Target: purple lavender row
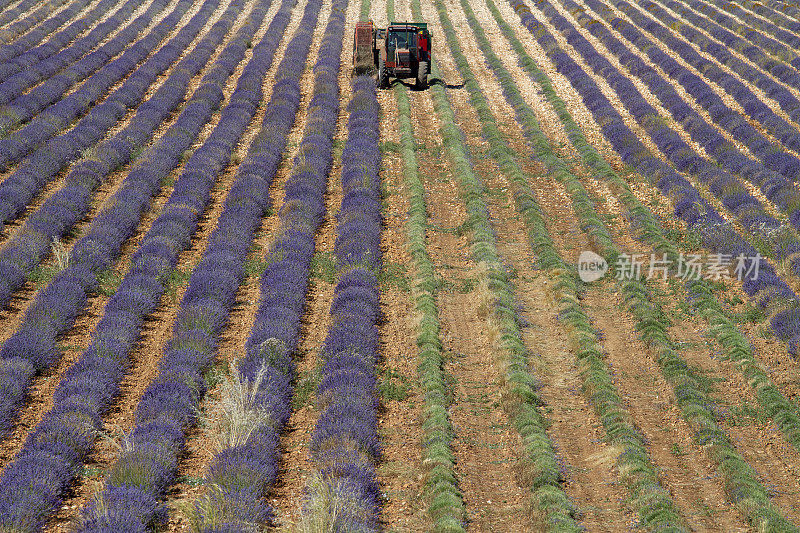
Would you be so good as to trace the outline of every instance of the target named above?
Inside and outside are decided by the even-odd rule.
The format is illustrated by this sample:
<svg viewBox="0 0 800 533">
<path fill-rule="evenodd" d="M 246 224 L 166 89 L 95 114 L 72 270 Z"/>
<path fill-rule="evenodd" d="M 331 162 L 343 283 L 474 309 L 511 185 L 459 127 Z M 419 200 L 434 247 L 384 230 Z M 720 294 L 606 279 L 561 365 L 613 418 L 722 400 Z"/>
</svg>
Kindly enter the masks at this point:
<svg viewBox="0 0 800 533">
<path fill-rule="evenodd" d="M 774 24 L 781 26 L 784 28 L 796 33 L 800 32 L 800 22 L 792 19 L 784 13 L 780 12 L 772 7 L 768 7 L 769 2 L 764 3 L 747 0 L 739 0 L 743 6 L 769 20 Z"/>
<path fill-rule="evenodd" d="M 661 130 L 660 134 L 652 133 L 655 110 L 647 110 L 648 105 L 635 88 L 623 94 L 608 77 L 608 70 L 604 75 L 622 98 L 623 102 L 639 123 L 649 130 L 652 139 L 679 169 L 692 172 L 708 185 L 711 191 L 748 231 L 761 236 L 776 228 L 777 221 L 766 213 L 759 201 L 723 171 L 707 164 L 697 165 L 696 153 L 665 127 L 654 127 Z M 789 217 L 790 223 L 796 228 L 800 227 L 800 195 L 791 182 L 772 171 L 766 170 L 757 161 L 747 158 L 710 128 L 708 137 L 699 134 L 704 123 L 701 119 L 695 121 L 676 115 L 674 106 L 678 98 L 670 99 L 664 98 L 663 93 L 674 92 L 667 82 L 654 76 L 640 76 L 677 119 L 684 121 L 687 131 L 724 167 L 757 185 L 768 199 L 780 207 Z M 771 324 L 778 337 L 787 342 L 790 353 L 795 356 L 800 355 L 800 313 L 796 295 L 784 291 L 785 282 L 780 280 L 770 294 L 759 295 L 759 303 L 772 311 L 784 309 L 775 313 L 771 320 Z M 777 239 L 764 239 L 772 248 L 773 257 L 783 259 L 800 250 L 800 243 L 790 235 L 778 231 Z M 800 261 L 795 256 L 790 263 L 790 270 L 796 275 L 800 274 Z M 586 0 L 586 4 L 599 12 L 607 8 L 596 0 Z M 575 49 L 583 54 L 594 55 L 587 48 Z M 624 12 L 629 3 L 622 1 L 617 4 Z M 722 251 L 727 247 L 723 239 L 719 239 Z M 770 278 L 777 275 L 770 265 Z M 601 68 L 596 63 L 593 67 L 599 74 Z M 771 155 L 784 155 L 779 149 Z M 621 33 L 627 38 L 623 23 Z M 780 299 L 785 297 L 786 301 L 780 304 Z M 636 75 L 637 69 L 630 69 Z"/>
<path fill-rule="evenodd" d="M 753 93 L 742 81 L 720 69 L 697 53 L 690 44 L 674 35 L 671 30 L 625 1 L 613 3 L 631 18 L 636 25 L 650 32 L 710 80 L 718 84 L 742 106 L 747 114 L 765 127 L 781 144 L 794 150 L 800 149 L 800 136 L 796 127 L 777 115 Z M 700 77 L 691 74 L 677 64 L 672 57 L 653 46 L 645 51 L 654 62 L 664 68 L 672 79 L 680 83 L 711 116 L 715 123 L 729 132 L 732 136 L 746 145 L 769 167 L 795 180 L 800 179 L 800 161 L 795 156 L 783 153 L 777 149 L 746 120 L 731 111 Z M 753 81 L 770 94 L 777 89 L 783 104 L 796 105 L 796 99 L 785 100 L 788 94 L 780 85 L 751 69 L 746 72 L 754 77 Z M 634 26 L 628 23 L 623 26 L 623 34 L 642 50 L 646 40 Z M 800 122 L 800 110 L 789 110 L 790 117 L 796 122 Z M 758 48 L 745 46 L 745 53 L 758 56 Z M 649 8 L 666 15 L 659 7 L 648 1 Z M 783 65 L 784 69 L 796 74 L 795 68 Z M 731 114 L 738 116 L 733 120 L 728 119 Z M 795 76 L 792 81 L 798 82 Z"/>
<path fill-rule="evenodd" d="M 523 0 L 509 0 L 510 4 L 518 14 L 522 23 L 532 34 L 554 64 L 558 72 L 567 78 L 599 125 L 604 135 L 624 162 L 634 168 L 674 202 L 675 214 L 700 234 L 705 247 L 717 253 L 754 257 L 757 251 L 731 228 L 685 177 L 651 153 L 625 123 L 623 118 L 598 87 L 594 81 L 558 44 L 545 25 L 538 21 Z M 789 344 L 790 353 L 797 354 L 800 346 L 800 318 L 797 314 L 798 297 L 776 273 L 774 267 L 766 261 L 762 261 L 758 278 L 743 280 L 743 290 L 757 301 L 760 306 L 768 310 L 777 310 L 786 305 L 792 306 L 774 314 L 771 324 L 778 337 Z M 633 104 L 647 110 L 650 106 L 640 97 Z M 605 68 L 616 77 L 622 76 L 609 64 Z M 653 109 L 649 114 L 656 116 Z"/>
<path fill-rule="evenodd" d="M 17 0 L 0 0 L 0 12 L 1 12 L 6 9 L 9 5 L 16 1 Z"/>
<path fill-rule="evenodd" d="M 743 24 L 731 16 L 721 12 L 711 4 L 694 0 L 690 0 L 685 3 L 696 11 L 705 15 L 719 25 L 740 35 L 755 45 L 788 62 L 796 68 L 800 68 L 800 59 L 797 55 L 797 51 L 800 46 L 800 37 L 777 26 L 752 15 L 733 3 L 726 2 L 725 9 L 730 13 L 735 15 L 744 20 L 747 24 Z M 768 31 L 774 38 L 754 30 Z"/>
<path fill-rule="evenodd" d="M 738 74 L 764 91 L 770 98 L 774 99 L 793 121 L 800 123 L 800 102 L 791 92 L 768 76 L 732 54 L 731 49 L 737 50 L 765 71 L 771 74 L 786 84 L 800 89 L 800 74 L 796 68 L 785 63 L 791 57 L 796 57 L 794 53 L 789 54 L 780 61 L 774 59 L 740 37 L 689 10 L 682 4 L 668 0 L 659 0 L 659 2 L 676 11 L 696 26 L 712 34 L 713 39 L 707 37 L 696 28 L 677 19 L 668 12 L 652 2 L 645 0 L 638 3 L 649 13 L 676 30 L 687 39 Z M 725 89 L 731 91 L 739 90 L 734 84 Z M 761 113 L 760 107 L 751 109 L 755 113 Z M 745 93 L 742 93 L 742 98 L 752 98 Z"/>
<path fill-rule="evenodd" d="M 794 19 L 800 21 L 800 9 L 797 4 L 788 3 L 781 0 L 761 0 L 761 4 L 786 16 Z"/>
<path fill-rule="evenodd" d="M 202 258 L 192 273 L 173 328 L 173 336 L 159 365 L 159 374 L 145 391 L 136 411 L 136 425 L 128 439 L 130 446 L 110 470 L 103 493 L 84 512 L 84 521 L 79 531 L 113 532 L 125 526 L 134 531 L 143 531 L 157 521 L 164 511 L 158 500 L 174 481 L 177 458 L 185 446 L 185 432 L 194 422 L 197 408 L 207 386 L 203 375 L 216 357 L 219 337 L 226 325 L 239 286 L 245 274 L 245 263 L 253 234 L 270 205 L 268 189 L 275 175 L 300 103 L 300 79 L 304 70 L 321 2 L 313 0 L 308 3 L 298 32 L 290 44 L 279 67 L 273 93 L 259 133 L 251 144 L 247 158 L 240 166 L 217 223 Z M 277 443 L 264 439 L 258 447 L 238 456 L 233 454 L 216 466 L 216 472 L 246 460 L 257 473 L 269 466 L 264 458 Z M 227 510 L 231 512 L 250 513 L 253 519 L 261 521 L 267 518 L 268 510 L 262 503 L 250 507 L 252 498 Z M 241 473 L 240 484 L 236 483 L 236 471 L 231 471 L 232 476 L 227 479 L 241 489 L 260 496 L 263 485 L 247 483 L 247 472 Z"/>
<path fill-rule="evenodd" d="M 747 158 L 688 106 L 677 94 L 671 85 L 630 51 L 601 24 L 586 24 L 594 20 L 584 13 L 575 11 L 578 21 L 604 42 L 609 49 L 618 56 L 634 75 L 639 76 L 677 120 L 681 120 L 692 137 L 712 155 L 723 168 L 700 156 L 674 131 L 658 120 L 652 120 L 659 115 L 644 99 L 632 83 L 618 72 L 562 17 L 544 1 L 539 7 L 568 38 L 575 48 L 596 72 L 606 78 L 625 106 L 656 144 L 679 170 L 692 173 L 709 186 L 711 191 L 748 231 L 760 235 L 779 228 L 781 223 L 766 212 L 763 206 L 732 174 L 738 174 L 760 185 L 767 196 L 786 211 L 794 225 L 800 225 L 800 214 L 796 211 L 800 202 L 800 195 L 791 182 L 775 172 L 764 168 L 758 161 Z M 781 259 L 800 250 L 800 241 L 783 236 L 768 242 L 772 247 L 772 256 Z M 605 9 L 604 5 L 594 0 L 586 0 L 586 5 L 595 9 Z M 790 267 L 796 273 L 800 273 L 800 261 L 793 260 Z M 563 0 L 567 9 L 574 10 L 577 6 L 570 0 Z"/>
<path fill-rule="evenodd" d="M 173 11 L 151 30 L 146 37 L 133 44 L 118 57 L 101 67 L 86 79 L 77 90 L 62 98 L 59 87 L 61 75 L 56 76 L 41 86 L 21 96 L 3 109 L 7 112 L 0 118 L 0 130 L 9 131 L 23 123 L 28 122 L 7 138 L 0 139 L 0 172 L 5 170 L 62 130 L 67 129 L 72 123 L 90 110 L 111 88 L 136 69 L 138 65 L 153 52 L 153 48 L 145 46 L 145 40 L 158 43 L 165 38 L 192 4 L 181 0 L 174 7 Z M 57 88 L 51 92 L 45 89 Z"/>
<path fill-rule="evenodd" d="M 13 43 L 0 47 L 0 82 L 25 69 L 30 68 L 62 50 L 78 38 L 78 36 L 94 27 L 98 19 L 105 15 L 112 7 L 118 4 L 121 0 L 103 0 L 81 18 L 74 21 L 60 31 L 55 32 L 63 23 L 61 15 L 52 18 Z M 49 36 L 46 42 L 42 41 Z"/>
<path fill-rule="evenodd" d="M 8 24 L 5 28 L 0 29 L 0 41 L 6 43 L 25 33 L 31 28 L 43 20 L 55 9 L 64 4 L 68 0 L 50 0 L 37 9 L 29 13 L 24 14 L 29 10 L 37 5 L 42 3 L 41 0 L 23 0 L 16 6 L 0 14 L 0 26 Z"/>
<path fill-rule="evenodd" d="M 0 109 L 0 131 L 8 133 L 21 124 L 25 125 L 8 137 L 0 139 L 0 171 L 4 171 L 62 130 L 66 129 L 76 120 L 86 113 L 112 87 L 128 75 L 145 59 L 151 54 L 154 48 L 175 26 L 192 4 L 180 0 L 162 21 L 150 30 L 146 36 L 126 49 L 122 54 L 105 64 L 86 78 L 77 90 L 62 98 L 63 91 L 70 83 L 63 73 L 52 78 L 42 85 L 17 98 L 10 104 Z M 138 1 L 130 0 L 121 10 L 134 10 Z M 127 37 L 133 36 L 137 31 L 132 30 Z M 100 61 L 103 57 L 95 56 Z"/>
<path fill-rule="evenodd" d="M 619 18 L 602 2 L 594 1 L 588 4 L 618 29 L 622 35 L 643 52 L 675 82 L 679 83 L 709 114 L 714 122 L 748 147 L 760 160 L 764 166 L 795 180 L 800 179 L 800 159 L 781 150 L 765 137 L 743 117 L 728 107 L 701 76 L 690 72 L 657 46 L 632 24 Z M 672 51 L 701 72 L 703 76 L 716 83 L 735 99 L 752 119 L 758 121 L 785 146 L 800 152 L 800 132 L 755 96 L 745 84 L 701 56 L 685 40 L 675 37 L 671 30 L 652 18 L 646 16 L 626 1 L 614 0 L 613 4 L 628 15 L 635 24 L 651 33 Z M 602 35 L 610 32 L 600 23 L 597 28 L 586 28 L 594 34 Z M 619 56 L 628 50 L 620 43 L 612 52 Z M 640 76 L 643 70 L 637 65 L 634 75 Z"/>
<path fill-rule="evenodd" d="M 315 242 L 314 237 L 324 215 L 324 196 L 332 160 L 332 143 L 338 111 L 338 74 L 346 12 L 347 0 L 335 0 L 323 35 L 318 59 L 314 67 L 313 95 L 309 107 L 307 123 L 291 175 L 286 183 L 284 205 L 279 214 L 280 221 L 274 241 L 267 255 L 269 265 L 262 276 L 260 304 L 250 336 L 245 345 L 245 356 L 238 365 L 241 380 L 255 386 L 253 408 L 264 415 L 245 442 L 234 444 L 214 455 L 206 477 L 209 488 L 206 504 L 196 506 L 198 530 L 207 533 L 247 530 L 271 518 L 272 511 L 265 499 L 268 489 L 276 480 L 280 455 L 279 435 L 289 417 L 295 372 L 292 355 L 297 349 Z M 298 72 L 293 83 L 297 84 Z"/>
<path fill-rule="evenodd" d="M 0 349 L 0 358 L 19 374 L 13 382 L 6 382 L 6 376 L 0 377 L 0 432 L 8 431 L 24 398 L 34 373 L 50 367 L 60 356 L 56 338 L 71 327 L 84 306 L 89 293 L 96 287 L 98 276 L 112 265 L 125 241 L 133 235 L 143 214 L 160 188 L 161 180 L 178 165 L 183 154 L 190 146 L 223 98 L 222 87 L 238 62 L 235 57 L 242 52 L 240 40 L 252 35 L 254 24 L 246 24 L 237 34 L 237 41 L 228 45 L 201 81 L 200 86 L 186 104 L 173 125 L 143 155 L 136 159 L 119 189 L 93 221 L 86 235 L 80 238 L 71 252 L 69 265 L 38 293 L 26 312 L 22 323 Z M 220 45 L 238 17 L 245 0 L 234 0 L 222 18 L 210 29 L 208 34 L 184 59 L 186 69 L 176 69 L 154 96 L 139 108 L 137 128 L 152 130 L 180 103 L 191 78 L 205 66 L 214 50 Z M 90 178 L 94 169 L 90 162 L 77 172 L 75 182 L 87 174 Z M 123 147 L 130 153 L 134 151 L 135 144 Z M 254 13 L 264 17 L 260 9 Z"/>
<path fill-rule="evenodd" d="M 262 40 L 254 47 L 252 58 L 244 69 L 230 100 L 221 113 L 220 120 L 209 137 L 189 160 L 168 201 L 132 257 L 132 267 L 106 306 L 102 318 L 92 336 L 92 342 L 79 361 L 67 371 L 53 395 L 54 405 L 29 436 L 20 452 L 5 469 L 0 480 L 0 526 L 17 527 L 21 524 L 35 524 L 37 529 L 59 504 L 64 490 L 73 479 L 94 444 L 96 432 L 102 428 L 101 418 L 118 394 L 120 383 L 129 365 L 129 355 L 135 347 L 146 317 L 156 309 L 165 289 L 163 279 L 175 266 L 181 251 L 187 248 L 196 229 L 198 220 L 208 205 L 212 186 L 230 162 L 230 156 L 255 113 L 262 96 L 260 89 L 291 15 L 294 0 L 284 0 Z M 27 491 L 35 478 L 40 490 Z"/>
<path fill-rule="evenodd" d="M 146 36 L 113 62 L 108 68 L 137 68 L 103 103 L 96 106 L 71 129 L 57 137 L 49 140 L 27 157 L 12 174 L 0 184 L 0 223 L 5 223 L 21 214 L 32 199 L 62 170 L 73 161 L 81 157 L 83 151 L 95 145 L 131 109 L 139 105 L 150 87 L 165 70 L 175 62 L 203 27 L 219 0 L 207 0 L 196 16 L 178 34 L 139 67 L 135 60 L 147 57 L 175 27 L 192 4 L 193 0 L 180 0 L 173 11 Z M 99 147 L 88 159 L 110 160 L 112 169 L 124 163 L 138 146 L 132 146 L 117 135 L 117 140 L 110 145 L 106 143 L 101 151 Z M 0 303 L 7 301 L 0 277 Z M 191 70 L 197 66 L 184 62 Z M 147 138 L 143 137 L 141 143 L 147 142 Z M 182 90 L 177 86 L 174 91 Z"/>
<path fill-rule="evenodd" d="M 151 21 L 159 13 L 169 4 L 171 0 L 154 0 L 142 14 L 132 21 L 113 38 L 98 48 L 94 48 L 112 32 L 120 28 L 141 3 L 132 5 L 128 2 L 110 17 L 97 26 L 89 33 L 55 54 L 27 69 L 15 73 L 0 83 L 0 102 L 3 106 L 1 116 L 10 115 L 13 119 L 13 106 L 24 108 L 25 99 L 19 100 L 19 96 L 34 93 L 45 87 L 47 96 L 56 91 L 58 97 L 64 92 L 49 87 L 61 87 L 55 82 L 75 84 L 79 82 L 122 51 Z M 56 79 L 48 84 L 36 85 L 52 78 Z M 3 135 L 7 133 L 4 126 Z"/>
<path fill-rule="evenodd" d="M 46 38 L 63 26 L 70 20 L 77 16 L 87 5 L 91 3 L 91 0 L 81 0 L 75 2 L 59 13 L 52 16 L 30 31 L 12 43 L 0 45 L 0 65 L 24 53 L 40 43 Z M 80 19 L 73 22 L 68 26 L 60 31 L 59 34 L 74 26 L 82 28 L 78 31 L 84 31 L 88 26 L 81 27 Z M 84 16 L 84 18 L 97 11 L 101 7 L 102 1 L 89 13 Z"/>
<path fill-rule="evenodd" d="M 796 69 L 768 56 L 759 49 L 745 42 L 739 37 L 724 30 L 730 36 L 724 39 L 728 44 L 722 45 L 715 39 L 708 38 L 696 28 L 679 20 L 653 2 L 639 1 L 640 5 L 661 21 L 677 31 L 688 40 L 751 83 L 763 90 L 765 94 L 777 102 L 793 121 L 800 123 L 800 101 L 791 92 L 758 69 L 754 68 L 748 63 L 730 53 L 730 48 L 738 48 L 730 42 L 740 42 L 748 59 L 786 84 L 800 89 L 800 74 Z M 710 31 L 713 24 L 683 8 L 682 4 L 668 0 L 659 0 L 662 4 L 680 13 L 697 27 Z M 729 90 L 737 90 L 732 85 Z M 757 113 L 757 109 L 752 110 Z"/>
<path fill-rule="evenodd" d="M 788 215 L 792 226 L 800 227 L 800 196 L 793 183 L 773 170 L 765 168 L 761 161 L 747 157 L 708 124 L 679 97 L 670 83 L 661 77 L 598 24 L 591 26 L 592 33 L 600 38 L 612 52 L 616 54 L 632 73 L 640 78 L 676 119 L 683 124 L 687 132 L 721 165 L 722 169 L 701 158 L 673 131 L 658 121 L 651 120 L 655 110 L 635 105 L 630 95 L 636 95 L 636 102 L 642 101 L 641 96 L 628 80 L 614 80 L 612 84 L 631 113 L 679 170 L 690 171 L 710 186 L 711 190 L 750 232 L 761 235 L 780 224 L 766 213 L 761 203 L 729 174 L 738 175 L 758 186 L 768 199 Z M 795 239 L 781 237 L 772 243 L 774 257 L 782 259 L 800 248 Z M 586 42 L 579 45 L 579 51 L 590 58 L 594 69 L 603 69 L 603 60 L 598 60 L 597 55 Z M 623 35 L 631 39 L 636 38 L 636 29 L 632 34 L 628 32 L 628 24 L 614 20 L 611 22 L 618 27 Z M 774 148 L 767 157 L 776 161 L 786 154 Z M 597 10 L 606 10 L 604 5 L 594 0 L 587 0 L 587 5 Z M 790 267 L 795 274 L 800 274 L 800 262 L 793 258 Z M 737 115 L 728 119 L 740 123 L 744 120 Z M 720 171 L 726 168 L 731 174 Z"/>
<path fill-rule="evenodd" d="M 184 62 L 155 94 L 156 107 L 149 103 L 141 107 L 122 130 L 96 147 L 91 155 L 78 162 L 65 179 L 65 184 L 27 217 L 21 229 L 0 250 L 0 304 L 6 303 L 14 292 L 25 283 L 24 273 L 36 267 L 49 254 L 50 242 L 66 234 L 87 212 L 90 206 L 91 194 L 111 172 L 130 162 L 140 146 L 146 145 L 155 129 L 184 99 L 183 89 L 190 78 L 199 71 L 197 65 Z M 177 60 L 182 51 L 188 47 L 206 24 L 218 6 L 219 0 L 209 0 L 172 39 L 142 66 L 105 102 L 92 110 L 91 114 L 67 135 L 67 140 L 88 130 L 99 136 L 119 119 L 128 108 L 137 105 L 160 73 Z M 37 173 L 37 165 L 27 165 L 7 179 L 9 184 L 30 183 L 32 179 L 42 179 L 48 176 Z M 163 20 L 165 33 L 180 19 L 193 0 L 185 0 L 175 13 Z M 145 39 L 141 45 L 157 44 L 159 36 L 153 35 L 153 40 Z M 25 207 L 24 199 L 17 197 L 17 207 L 21 210 Z M 51 171 L 53 175 L 61 168 L 55 164 Z M 237 11 L 230 11 L 227 16 L 228 22 Z M 69 140 L 64 145 L 71 146 Z"/>
<path fill-rule="evenodd" d="M 0 83 L 0 104 L 4 104 L 0 110 L 0 135 L 6 135 L 19 125 L 29 120 L 43 109 L 62 98 L 71 87 L 86 80 L 82 88 L 87 94 L 80 99 L 63 99 L 73 102 L 69 108 L 76 119 L 81 108 L 86 108 L 125 74 L 114 69 L 103 69 L 100 73 L 96 72 L 122 52 L 131 42 L 135 41 L 156 15 L 165 9 L 170 0 L 155 0 L 146 11 L 125 27 L 109 41 L 60 72 L 67 62 L 85 53 L 112 30 L 119 27 L 137 7 L 137 2 L 128 2 L 113 16 L 96 27 L 101 30 L 88 35 L 62 52 Z M 25 146 L 33 147 L 47 138 L 44 134 L 38 134 L 35 129 L 29 129 L 24 133 L 17 134 L 16 139 L 32 137 Z M 17 149 L 13 155 L 3 154 L 0 170 L 5 170 L 9 164 L 19 160 L 27 151 Z M 25 92 L 30 87 L 47 78 L 45 82 Z"/>
<path fill-rule="evenodd" d="M 691 136 L 715 158 L 718 165 L 700 156 L 673 130 L 658 120 L 652 120 L 659 115 L 645 100 L 629 79 L 622 75 L 583 38 L 566 19 L 562 17 L 544 1 L 539 7 L 568 38 L 575 48 L 596 72 L 606 78 L 625 106 L 651 138 L 678 170 L 691 173 L 710 186 L 711 190 L 750 232 L 760 235 L 780 227 L 780 222 L 766 212 L 763 206 L 733 175 L 739 175 L 760 186 L 767 197 L 778 205 L 788 214 L 793 225 L 800 227 L 800 195 L 792 182 L 774 171 L 765 168 L 761 163 L 742 154 L 712 126 L 708 124 L 680 98 L 672 86 L 637 56 L 632 53 L 601 24 L 589 24 L 592 33 L 604 42 L 607 46 L 633 74 L 641 78 L 662 103 L 684 126 Z M 772 242 L 774 258 L 782 259 L 792 253 L 800 250 L 800 243 L 795 240 L 781 238 Z M 584 13 L 575 13 L 580 24 L 595 20 Z M 605 7 L 595 0 L 586 0 L 586 5 L 600 10 Z M 800 274 L 800 262 L 792 261 L 792 271 Z M 576 5 L 570 0 L 562 0 L 568 9 L 574 9 Z"/>
<path fill-rule="evenodd" d="M 323 364 L 317 398 L 320 414 L 310 444 L 312 458 L 319 478 L 311 487 L 307 502 L 307 513 L 319 509 L 324 513 L 332 511 L 327 503 L 332 500 L 343 504 L 331 529 L 338 531 L 379 531 L 380 497 L 375 468 L 380 456 L 380 440 L 378 434 L 378 407 L 376 366 L 379 355 L 379 337 L 378 324 L 380 309 L 378 277 L 381 267 L 381 231 L 379 123 L 379 109 L 372 77 L 358 77 L 353 84 L 354 93 L 349 108 L 348 138 L 342 156 L 342 177 L 343 199 L 337 219 L 337 236 L 334 249 L 337 270 L 334 296 L 330 311 L 331 325 L 321 353 Z"/>
<path fill-rule="evenodd" d="M 99 146 L 66 177 L 65 185 L 27 218 L 22 229 L 0 251 L 0 304 L 6 304 L 12 293 L 25 283 L 25 273 L 37 265 L 48 255 L 51 239 L 63 236 L 85 215 L 91 200 L 91 193 L 109 173 L 129 162 L 140 146 L 147 144 L 151 134 L 170 111 L 182 101 L 184 84 L 187 80 L 185 72 L 161 89 L 157 101 L 163 108 L 142 107 L 121 132 Z M 80 150 L 97 140 L 123 116 L 128 108 L 136 105 L 159 75 L 179 57 L 205 25 L 217 6 L 218 0 L 209 0 L 198 12 L 169 42 L 143 65 L 105 102 L 97 107 L 70 132 L 48 144 L 24 163 L 19 170 L 0 185 L 0 208 L 6 213 L 16 214 L 24 210 L 26 204 L 40 188 L 73 158 L 80 155 Z M 180 19 L 192 0 L 184 0 L 184 5 L 174 13 L 175 18 L 167 17 L 164 22 L 164 32 Z M 162 36 L 153 34 L 140 43 L 144 47 L 157 45 Z"/>
</svg>

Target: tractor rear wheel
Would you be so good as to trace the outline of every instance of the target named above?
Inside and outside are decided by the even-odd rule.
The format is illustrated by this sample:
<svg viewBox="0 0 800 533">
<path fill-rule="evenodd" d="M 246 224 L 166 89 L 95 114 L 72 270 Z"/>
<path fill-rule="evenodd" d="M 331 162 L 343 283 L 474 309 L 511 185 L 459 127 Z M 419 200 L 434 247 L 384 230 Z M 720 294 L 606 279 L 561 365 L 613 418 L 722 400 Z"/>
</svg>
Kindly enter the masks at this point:
<svg viewBox="0 0 800 533">
<path fill-rule="evenodd" d="M 428 88 L 428 84 L 429 64 L 427 61 L 420 61 L 418 65 L 417 81 L 416 86 L 419 89 L 424 89 Z"/>
</svg>

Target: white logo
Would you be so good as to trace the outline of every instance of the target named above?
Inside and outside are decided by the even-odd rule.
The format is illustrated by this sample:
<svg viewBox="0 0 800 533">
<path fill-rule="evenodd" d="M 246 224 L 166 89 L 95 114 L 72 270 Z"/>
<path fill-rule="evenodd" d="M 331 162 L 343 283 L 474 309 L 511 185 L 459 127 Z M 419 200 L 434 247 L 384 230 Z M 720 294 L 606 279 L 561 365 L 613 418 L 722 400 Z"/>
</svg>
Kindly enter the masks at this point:
<svg viewBox="0 0 800 533">
<path fill-rule="evenodd" d="M 608 263 L 603 257 L 591 251 L 582 251 L 578 259 L 578 272 L 580 279 L 584 282 L 590 282 L 598 280 L 602 278 L 608 270 Z"/>
</svg>

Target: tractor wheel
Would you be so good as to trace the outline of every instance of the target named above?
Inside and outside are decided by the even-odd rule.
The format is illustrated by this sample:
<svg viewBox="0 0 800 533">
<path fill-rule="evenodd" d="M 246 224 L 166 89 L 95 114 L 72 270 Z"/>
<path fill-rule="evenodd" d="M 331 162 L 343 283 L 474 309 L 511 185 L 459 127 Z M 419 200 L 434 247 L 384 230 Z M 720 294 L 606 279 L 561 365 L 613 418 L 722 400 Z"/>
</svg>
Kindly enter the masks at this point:
<svg viewBox="0 0 800 533">
<path fill-rule="evenodd" d="M 377 76 L 377 84 L 378 88 L 383 89 L 388 87 L 388 77 L 386 73 L 385 62 L 383 59 L 379 59 L 378 71 Z"/>
<path fill-rule="evenodd" d="M 416 86 L 419 89 L 424 89 L 428 88 L 428 84 L 429 64 L 427 61 L 420 61 L 418 65 L 417 81 Z"/>
</svg>

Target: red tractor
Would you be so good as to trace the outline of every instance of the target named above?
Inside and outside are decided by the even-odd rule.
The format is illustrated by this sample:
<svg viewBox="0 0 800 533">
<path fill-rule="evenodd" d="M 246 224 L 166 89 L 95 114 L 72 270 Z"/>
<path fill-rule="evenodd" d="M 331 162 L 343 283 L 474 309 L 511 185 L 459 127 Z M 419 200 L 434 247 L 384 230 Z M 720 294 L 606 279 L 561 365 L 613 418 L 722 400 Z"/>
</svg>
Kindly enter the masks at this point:
<svg viewBox="0 0 800 533">
<path fill-rule="evenodd" d="M 356 23 L 354 43 L 353 66 L 355 75 L 374 73 L 378 87 L 385 88 L 389 86 L 389 78 L 416 78 L 416 88 L 427 88 L 430 71 L 431 36 L 427 28 L 427 23 L 404 23 L 392 22 L 386 29 L 376 28 L 371 21 Z"/>
</svg>

